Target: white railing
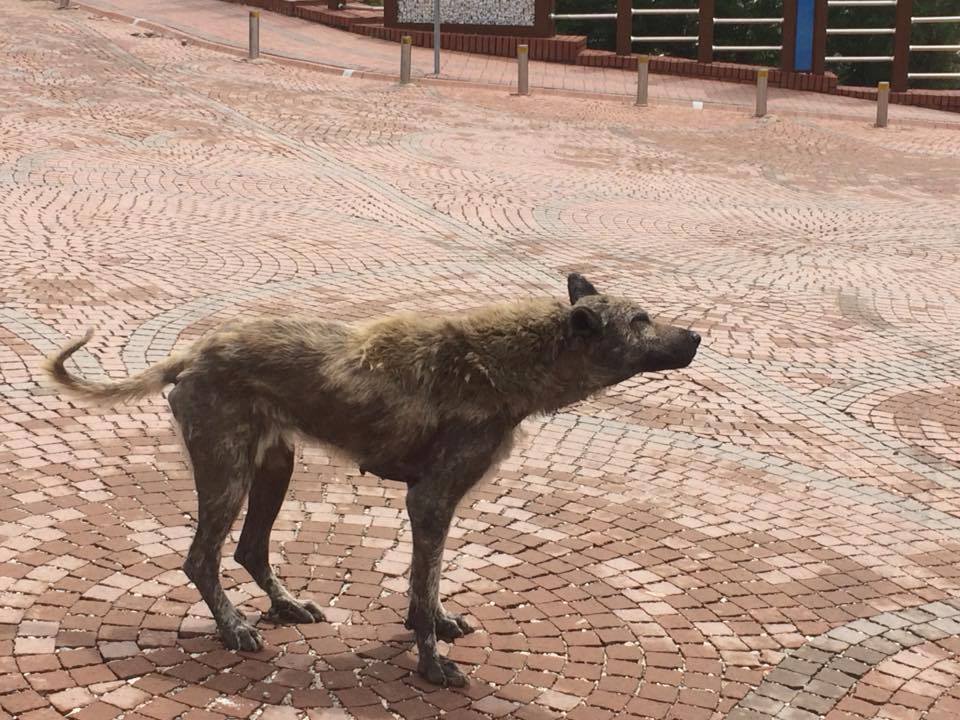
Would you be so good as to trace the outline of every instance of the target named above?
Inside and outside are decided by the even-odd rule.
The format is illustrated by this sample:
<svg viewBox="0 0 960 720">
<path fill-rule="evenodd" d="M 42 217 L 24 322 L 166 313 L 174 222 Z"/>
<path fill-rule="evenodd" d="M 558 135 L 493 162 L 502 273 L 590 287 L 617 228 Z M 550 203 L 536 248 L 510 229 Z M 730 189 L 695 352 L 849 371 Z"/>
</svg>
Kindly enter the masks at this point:
<svg viewBox="0 0 960 720">
<path fill-rule="evenodd" d="M 828 62 L 892 62 L 895 58 L 892 56 L 851 56 L 836 55 L 832 56 L 826 56 L 825 59 Z"/>
<path fill-rule="evenodd" d="M 639 43 L 644 42 L 691 42 L 695 43 L 699 41 L 699 36 L 631 36 L 631 42 Z"/>
<path fill-rule="evenodd" d="M 714 18 L 713 21 L 715 25 L 722 24 L 782 24 L 784 20 L 781 16 L 780 18 Z"/>
<path fill-rule="evenodd" d="M 740 46 L 732 45 L 714 45 L 712 50 L 719 52 L 737 52 L 760 51 L 782 51 L 782 45 L 744 45 Z"/>
<path fill-rule="evenodd" d="M 831 35 L 891 35 L 895 34 L 895 28 L 827 28 L 826 32 L 828 36 Z"/>
<path fill-rule="evenodd" d="M 920 16 L 916 17 L 912 17 L 911 22 L 915 24 L 954 23 L 952 22 L 960 23 L 960 16 Z"/>
<path fill-rule="evenodd" d="M 960 53 L 960 45 L 956 44 L 909 44 L 909 52 L 955 52 Z M 911 25 L 960 23 L 960 15 L 954 16 L 911 16 Z M 907 72 L 908 79 L 960 79 L 960 72 Z"/>
<path fill-rule="evenodd" d="M 639 9 L 635 8 L 631 10 L 634 16 L 641 15 L 699 15 L 699 9 L 695 8 L 647 8 Z"/>
<path fill-rule="evenodd" d="M 960 51 L 960 44 L 955 45 L 910 45 L 909 47 L 910 51 L 946 52 L 955 52 Z"/>
<path fill-rule="evenodd" d="M 602 20 L 617 19 L 617 13 L 598 13 L 576 14 L 559 14 L 551 13 L 549 17 L 553 20 Z"/>
</svg>

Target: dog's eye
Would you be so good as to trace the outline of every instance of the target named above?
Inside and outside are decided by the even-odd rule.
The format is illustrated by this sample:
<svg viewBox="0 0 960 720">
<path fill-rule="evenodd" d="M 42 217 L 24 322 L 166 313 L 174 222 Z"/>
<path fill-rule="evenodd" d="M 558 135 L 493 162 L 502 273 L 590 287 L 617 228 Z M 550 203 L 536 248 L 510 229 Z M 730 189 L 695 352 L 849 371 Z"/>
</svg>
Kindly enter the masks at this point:
<svg viewBox="0 0 960 720">
<path fill-rule="evenodd" d="M 644 312 L 640 312 L 635 315 L 632 319 L 632 324 L 644 324 L 650 322 L 650 317 L 648 313 Z"/>
</svg>

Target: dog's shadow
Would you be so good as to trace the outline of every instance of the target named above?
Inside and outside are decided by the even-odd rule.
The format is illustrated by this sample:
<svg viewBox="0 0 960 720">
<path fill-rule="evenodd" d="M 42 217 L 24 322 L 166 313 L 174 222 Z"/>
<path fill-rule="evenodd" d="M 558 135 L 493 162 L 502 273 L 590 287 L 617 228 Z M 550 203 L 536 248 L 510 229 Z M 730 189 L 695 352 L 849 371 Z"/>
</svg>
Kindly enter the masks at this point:
<svg viewBox="0 0 960 720">
<path fill-rule="evenodd" d="M 371 625 L 343 623 L 320 623 L 305 625 L 276 625 L 254 612 L 247 616 L 263 634 L 264 648 L 255 652 L 226 650 L 215 634 L 201 632 L 201 626 L 175 637 L 165 633 L 165 647 L 141 647 L 141 653 L 110 664 L 116 675 L 138 689 L 195 708 L 232 716 L 270 706 L 291 706 L 301 711 L 343 708 L 348 714 L 341 717 L 390 717 L 387 711 L 404 713 L 404 709 L 416 705 L 418 718 L 438 717 L 494 692 L 493 688 L 474 677 L 466 688 L 443 688 L 428 683 L 417 674 L 414 635 L 400 624 Z M 469 674 L 477 668 L 467 660 L 482 652 L 484 632 L 469 635 L 471 647 L 447 646 L 444 651 Z"/>
</svg>

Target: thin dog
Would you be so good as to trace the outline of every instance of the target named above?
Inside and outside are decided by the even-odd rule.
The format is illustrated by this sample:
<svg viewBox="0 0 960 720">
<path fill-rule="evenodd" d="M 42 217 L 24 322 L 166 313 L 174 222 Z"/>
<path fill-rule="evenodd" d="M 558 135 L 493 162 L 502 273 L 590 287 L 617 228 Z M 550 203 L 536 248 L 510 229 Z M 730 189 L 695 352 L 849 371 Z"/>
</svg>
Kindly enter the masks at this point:
<svg viewBox="0 0 960 720">
<path fill-rule="evenodd" d="M 415 632 L 419 673 L 433 684 L 466 685 L 466 677 L 453 662 L 438 655 L 437 639 L 451 641 L 473 630 L 464 618 L 444 612 L 439 596 L 442 553 L 450 524 L 461 498 L 509 451 L 516 426 L 529 415 L 551 413 L 640 373 L 687 367 L 697 352 L 701 337 L 691 330 L 656 322 L 633 301 L 599 293 L 582 275 L 568 275 L 569 303 L 547 299 L 495 305 L 464 314 L 428 319 L 406 313 L 354 325 L 310 318 L 261 319 L 228 324 L 138 375 L 113 383 L 95 382 L 71 375 L 63 362 L 91 338 L 90 332 L 47 360 L 45 371 L 64 390 L 95 401 L 116 402 L 154 394 L 173 383 L 168 399 L 192 464 L 198 496 L 198 524 L 183 568 L 213 614 L 226 647 L 253 651 L 263 646 L 260 635 L 226 597 L 220 582 L 221 547 L 246 498 L 250 500 L 235 557 L 272 600 L 268 618 L 301 623 L 323 621 L 323 613 L 313 602 L 296 600 L 277 579 L 268 561 L 270 533 L 285 496 L 294 466 L 293 440 L 299 436 L 329 445 L 355 459 L 361 470 L 408 484 L 406 505 L 414 534 L 407 627 Z"/>
</svg>

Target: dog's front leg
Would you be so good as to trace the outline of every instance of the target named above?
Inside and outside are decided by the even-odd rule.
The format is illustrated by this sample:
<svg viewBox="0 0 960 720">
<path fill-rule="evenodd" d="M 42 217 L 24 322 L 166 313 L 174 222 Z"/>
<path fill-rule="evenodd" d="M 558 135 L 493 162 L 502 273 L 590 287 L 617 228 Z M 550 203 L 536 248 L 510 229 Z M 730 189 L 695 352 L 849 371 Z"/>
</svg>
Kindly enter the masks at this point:
<svg viewBox="0 0 960 720">
<path fill-rule="evenodd" d="M 439 600 L 439 585 L 444 545 L 457 500 L 446 495 L 442 486 L 427 481 L 411 487 L 407 494 L 406 502 L 413 533 L 413 552 L 410 581 L 410 609 L 407 626 L 414 630 L 419 654 L 418 673 L 430 682 L 441 685 L 466 686 L 467 678 L 452 661 L 440 657 L 437 648 L 437 623 L 444 615 Z"/>
</svg>

